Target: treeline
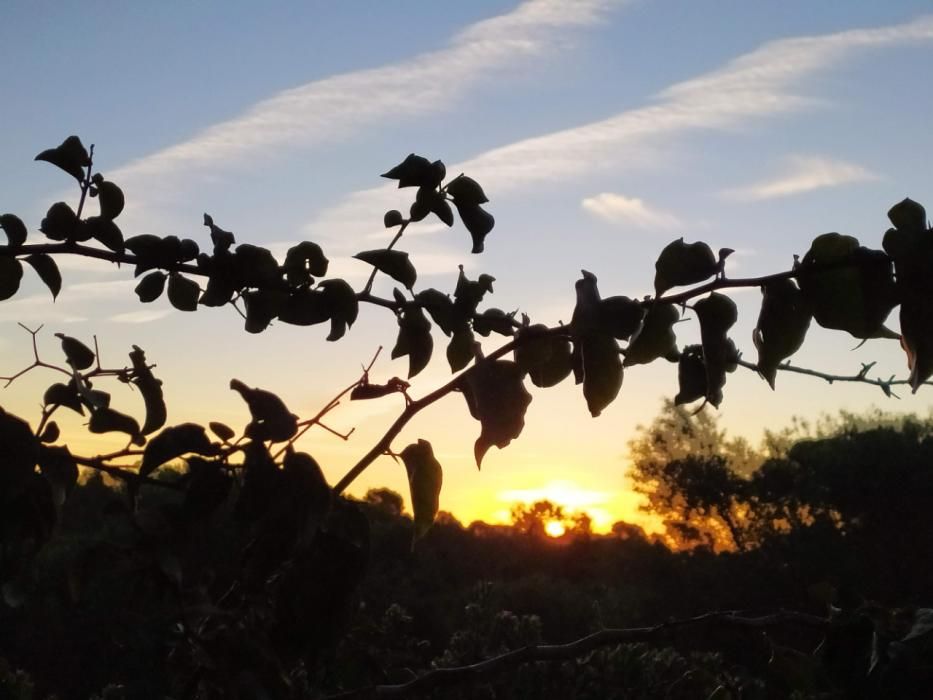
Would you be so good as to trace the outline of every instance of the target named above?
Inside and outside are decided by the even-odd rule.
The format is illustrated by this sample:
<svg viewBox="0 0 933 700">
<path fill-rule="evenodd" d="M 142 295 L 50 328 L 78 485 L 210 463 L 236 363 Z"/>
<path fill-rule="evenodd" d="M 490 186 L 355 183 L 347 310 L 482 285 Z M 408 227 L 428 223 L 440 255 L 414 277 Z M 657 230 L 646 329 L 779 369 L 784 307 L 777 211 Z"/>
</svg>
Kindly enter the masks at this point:
<svg viewBox="0 0 933 700">
<path fill-rule="evenodd" d="M 563 539 L 546 538 L 542 524 L 554 512 L 546 507 L 517 510 L 515 526 L 466 525 L 444 514 L 413 550 L 412 527 L 399 495 L 379 489 L 357 504 L 368 520 L 368 567 L 351 605 L 313 630 L 320 639 L 315 656 L 291 660 L 285 684 L 291 697 L 320 697 L 370 685 L 405 683 L 436 668 L 463 667 L 527 645 L 566 643 L 601 629 L 642 627 L 723 610 L 750 617 L 789 609 L 825 620 L 827 628 L 778 623 L 763 630 L 684 626 L 636 645 L 607 646 L 561 662 L 521 664 L 463 685 L 430 690 L 434 697 L 685 697 L 922 697 L 930 679 L 930 624 L 922 625 L 933 589 L 933 422 L 911 418 L 866 424 L 851 420 L 769 436 L 764 448 L 755 450 L 726 438 L 711 419 L 668 408 L 631 446 L 634 480 L 668 528 L 664 536 L 650 536 L 622 522 L 608 535 L 594 535 L 583 520 Z M 185 685 L 200 682 L 184 674 L 199 650 L 231 660 L 230 674 L 242 672 L 240 697 L 251 697 L 250 684 L 265 682 L 262 655 L 288 647 L 287 640 L 254 639 L 250 620 L 238 617 L 240 609 L 265 610 L 262 606 L 231 608 L 224 631 L 194 628 L 186 616 L 198 614 L 198 596 L 219 620 L 227 599 L 260 593 L 222 590 L 228 581 L 245 579 L 243 552 L 261 553 L 275 542 L 246 542 L 232 515 L 222 510 L 187 529 L 185 545 L 159 546 L 173 530 L 157 518 L 184 515 L 171 490 L 143 489 L 136 507 L 153 515 L 149 520 L 127 517 L 126 494 L 94 474 L 64 502 L 58 530 L 37 558 L 28 580 L 5 588 L 0 618 L 0 690 L 19 698 L 152 697 L 185 697 Z M 316 624 L 301 617 L 301 600 L 341 597 L 329 589 L 330 562 L 304 563 L 293 579 L 258 582 L 256 590 L 287 587 L 294 608 L 269 610 L 269 615 L 292 616 L 294 626 Z M 217 652 L 238 628 L 236 653 Z"/>
</svg>

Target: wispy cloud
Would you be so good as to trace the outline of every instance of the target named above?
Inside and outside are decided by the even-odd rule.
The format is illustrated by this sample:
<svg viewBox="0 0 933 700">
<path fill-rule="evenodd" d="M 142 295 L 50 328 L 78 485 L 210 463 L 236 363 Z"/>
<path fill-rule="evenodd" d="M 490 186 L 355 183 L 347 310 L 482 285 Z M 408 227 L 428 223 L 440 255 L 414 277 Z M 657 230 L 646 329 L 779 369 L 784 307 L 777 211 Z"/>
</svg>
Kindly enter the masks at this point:
<svg viewBox="0 0 933 700">
<path fill-rule="evenodd" d="M 162 319 L 170 314 L 172 310 L 166 309 L 154 309 L 152 310 L 144 310 L 121 313 L 112 316 L 110 320 L 117 323 L 134 324 L 138 324 L 151 322 Z"/>
<path fill-rule="evenodd" d="M 680 227 L 682 223 L 674 214 L 649 206 L 641 198 L 629 197 L 615 193 L 602 193 L 597 195 L 583 199 L 581 205 L 584 210 L 610 223 L 631 225 L 643 229 L 668 229 Z"/>
<path fill-rule="evenodd" d="M 786 159 L 786 165 L 781 174 L 774 178 L 738 188 L 726 190 L 723 194 L 726 198 L 738 200 L 751 201 L 770 199 L 809 192 L 814 190 L 880 179 L 880 176 L 859 165 L 843 161 L 813 156 L 792 156 Z"/>
<path fill-rule="evenodd" d="M 824 102 L 803 93 L 805 80 L 865 50 L 933 41 L 933 16 L 926 16 L 908 23 L 886 27 L 850 30 L 831 34 L 771 41 L 720 68 L 662 90 L 649 105 L 625 111 L 600 121 L 519 141 L 484 153 L 450 170 L 467 172 L 480 181 L 492 198 L 547 182 L 564 181 L 605 170 L 637 167 L 651 161 L 657 147 L 682 134 L 709 129 L 723 130 L 742 126 L 750 121 L 812 109 Z M 372 219 L 386 209 L 399 205 L 399 195 L 389 185 L 350 194 L 343 202 L 320 214 L 306 229 L 307 234 L 320 237 L 333 233 L 335 239 L 364 235 L 371 230 Z"/>
<path fill-rule="evenodd" d="M 190 139 L 140 159 L 109 174 L 132 195 L 131 201 L 140 201 L 171 176 L 199 170 L 218 171 L 249 158 L 328 143 L 385 120 L 411 118 L 448 109 L 491 72 L 514 68 L 518 62 L 553 52 L 555 46 L 567 45 L 567 28 L 598 23 L 611 7 L 625 0 L 528 0 L 511 12 L 475 23 L 456 35 L 445 48 L 390 65 L 333 76 L 290 89 L 259 102 L 239 116 L 207 128 Z"/>
</svg>

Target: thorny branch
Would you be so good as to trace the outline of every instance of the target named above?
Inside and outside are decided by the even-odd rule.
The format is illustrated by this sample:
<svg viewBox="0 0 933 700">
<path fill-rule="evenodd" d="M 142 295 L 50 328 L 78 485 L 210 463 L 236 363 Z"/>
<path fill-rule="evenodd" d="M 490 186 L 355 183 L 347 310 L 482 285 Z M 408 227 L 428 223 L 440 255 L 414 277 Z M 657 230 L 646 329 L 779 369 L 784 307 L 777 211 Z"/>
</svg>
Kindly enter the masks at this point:
<svg viewBox="0 0 933 700">
<path fill-rule="evenodd" d="M 648 627 L 604 629 L 566 644 L 527 646 L 466 666 L 435 669 L 406 683 L 372 686 L 330 696 L 327 700 L 354 700 L 368 698 L 402 697 L 441 686 L 466 683 L 476 678 L 504 671 L 526 663 L 540 661 L 562 661 L 578 657 L 601 647 L 617 644 L 663 640 L 675 631 L 688 628 L 705 628 L 710 627 L 756 629 L 764 630 L 791 625 L 797 625 L 818 630 L 826 629 L 831 624 L 828 619 L 801 612 L 785 611 L 754 617 L 743 616 L 733 611 L 717 611 L 683 619 L 669 621 Z"/>
</svg>

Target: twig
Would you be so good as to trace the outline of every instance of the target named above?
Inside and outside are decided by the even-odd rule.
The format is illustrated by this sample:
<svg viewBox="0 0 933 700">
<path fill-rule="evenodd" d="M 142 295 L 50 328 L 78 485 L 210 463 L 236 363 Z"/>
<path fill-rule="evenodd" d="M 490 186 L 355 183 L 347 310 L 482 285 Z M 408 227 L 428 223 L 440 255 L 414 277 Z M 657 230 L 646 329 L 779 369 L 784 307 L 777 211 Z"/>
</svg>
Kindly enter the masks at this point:
<svg viewBox="0 0 933 700">
<path fill-rule="evenodd" d="M 604 629 L 567 644 L 527 646 L 466 666 L 435 669 L 406 683 L 372 686 L 330 696 L 327 700 L 348 700 L 360 698 L 400 697 L 444 685 L 466 683 L 477 677 L 499 672 L 525 663 L 539 661 L 562 661 L 581 656 L 597 648 L 616 644 L 652 641 L 678 629 L 698 627 L 718 627 L 756 629 L 766 629 L 791 624 L 822 630 L 831 625 L 828 619 L 801 612 L 786 611 L 755 617 L 743 617 L 732 611 L 706 613 L 695 617 L 670 621 L 647 627 Z"/>
<path fill-rule="evenodd" d="M 893 376 L 886 380 L 866 376 L 875 363 L 866 363 L 858 373 L 851 375 L 837 375 L 792 365 L 788 362 L 778 365 L 777 370 L 785 371 L 810 376 L 822 379 L 831 384 L 835 382 L 853 382 L 866 384 L 879 387 L 888 397 L 901 398 L 890 389 L 894 386 L 909 385 L 911 380 L 905 379 L 897 379 Z M 738 358 L 737 365 L 758 372 L 758 365 Z M 933 385 L 932 381 L 924 381 L 923 385 Z"/>
<path fill-rule="evenodd" d="M 404 219 L 399 229 L 385 250 L 391 250 L 400 239 L 411 222 L 411 219 Z M 371 272 L 363 291 L 363 295 L 369 295 L 371 291 L 378 270 L 374 267 Z"/>
</svg>

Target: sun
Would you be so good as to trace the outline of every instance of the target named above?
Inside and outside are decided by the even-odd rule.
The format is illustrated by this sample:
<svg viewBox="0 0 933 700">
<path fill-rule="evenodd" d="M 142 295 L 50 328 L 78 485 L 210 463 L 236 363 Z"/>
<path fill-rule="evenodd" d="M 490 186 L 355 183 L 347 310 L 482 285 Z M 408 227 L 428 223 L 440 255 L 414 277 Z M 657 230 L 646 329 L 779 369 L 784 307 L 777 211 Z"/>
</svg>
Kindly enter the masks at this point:
<svg viewBox="0 0 933 700">
<path fill-rule="evenodd" d="M 563 523 L 557 520 L 549 520 L 545 526 L 545 531 L 548 536 L 554 538 L 558 538 L 562 536 L 566 533 L 566 529 Z"/>
</svg>

